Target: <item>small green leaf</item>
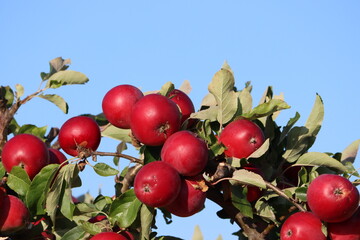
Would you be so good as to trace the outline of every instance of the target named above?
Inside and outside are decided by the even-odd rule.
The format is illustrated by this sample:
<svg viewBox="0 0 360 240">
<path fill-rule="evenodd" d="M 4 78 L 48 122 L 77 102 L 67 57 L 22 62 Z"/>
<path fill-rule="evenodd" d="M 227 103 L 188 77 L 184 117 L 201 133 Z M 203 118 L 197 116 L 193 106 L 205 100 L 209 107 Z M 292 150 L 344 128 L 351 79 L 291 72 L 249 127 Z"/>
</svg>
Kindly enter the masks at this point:
<svg viewBox="0 0 360 240">
<path fill-rule="evenodd" d="M 4 175 L 5 176 L 6 171 L 1 161 L 0 163 L 0 177 L 1 179 Z"/>
<path fill-rule="evenodd" d="M 51 88 L 57 88 L 65 85 L 78 84 L 84 84 L 88 82 L 89 80 L 86 75 L 80 72 L 75 71 L 71 70 L 66 70 L 62 71 L 59 71 L 53 74 L 48 80 L 46 87 Z"/>
<path fill-rule="evenodd" d="M 252 97 L 250 91 L 247 89 L 249 88 L 245 88 L 239 92 L 238 93 L 238 97 L 240 101 L 241 109 L 243 114 L 249 113 L 251 111 L 253 102 L 252 101 Z"/>
<path fill-rule="evenodd" d="M 263 117 L 268 116 L 278 111 L 290 108 L 290 106 L 284 101 L 280 99 L 272 99 L 267 102 L 261 104 L 257 106 L 248 113 L 246 113 L 242 114 L 242 117 L 251 120 Z"/>
<path fill-rule="evenodd" d="M 173 83 L 169 82 L 168 82 L 164 84 L 161 88 L 159 92 L 159 94 L 164 95 L 162 96 L 166 96 L 175 88 Z"/>
<path fill-rule="evenodd" d="M 112 125 L 110 125 L 103 129 L 101 133 L 103 137 L 108 137 L 116 140 L 123 141 L 129 143 L 131 143 L 130 130 L 128 129 L 121 129 L 116 127 Z"/>
<path fill-rule="evenodd" d="M 234 206 L 244 215 L 248 217 L 253 218 L 253 212 L 252 207 L 250 203 L 247 199 L 246 195 L 247 193 L 247 189 L 239 186 L 233 185 L 235 186 L 231 186 L 231 199 Z"/>
<path fill-rule="evenodd" d="M 225 124 L 234 118 L 235 113 L 238 111 L 239 104 L 239 100 L 237 95 L 234 90 L 235 81 L 232 72 L 226 68 L 222 68 L 222 69 L 215 73 L 213 78 L 208 87 L 209 92 L 214 96 L 218 107 L 217 120 L 221 125 Z"/>
<path fill-rule="evenodd" d="M 344 162 L 349 162 L 354 163 L 355 159 L 357 155 L 360 143 L 360 139 L 357 140 L 353 142 L 342 152 L 341 156 L 341 160 L 344 164 Z"/>
<path fill-rule="evenodd" d="M 297 112 L 296 112 L 295 116 L 288 121 L 286 126 L 283 129 L 281 133 L 280 139 L 279 142 L 282 142 L 285 138 L 286 136 L 294 125 L 299 119 L 300 118 L 300 114 Z"/>
<path fill-rule="evenodd" d="M 298 187 L 297 189 L 296 187 L 295 194 L 296 198 L 303 202 L 306 202 L 307 200 L 307 188 L 305 187 Z"/>
<path fill-rule="evenodd" d="M 83 230 L 92 235 L 95 235 L 101 232 L 102 232 L 101 226 L 97 225 L 99 224 L 95 224 L 85 221 L 84 221 L 81 226 L 83 229 Z"/>
<path fill-rule="evenodd" d="M 93 167 L 96 173 L 101 176 L 111 176 L 115 175 L 119 173 L 119 171 L 115 169 L 104 163 L 98 163 Z"/>
<path fill-rule="evenodd" d="M 16 96 L 19 100 L 21 97 L 22 95 L 23 97 L 24 91 L 24 87 L 20 84 L 16 84 L 15 86 L 16 92 Z"/>
<path fill-rule="evenodd" d="M 30 184 L 31 182 L 29 178 L 29 177 L 24 169 L 18 166 L 14 166 L 11 171 L 12 172 L 8 173 L 7 185 L 13 190 L 17 193 L 22 196 L 25 196 L 29 189 Z"/>
<path fill-rule="evenodd" d="M 33 215 L 41 215 L 45 214 L 44 207 L 45 198 L 50 186 L 51 180 L 55 174 L 59 167 L 59 165 L 57 164 L 50 164 L 41 169 L 41 170 L 34 178 L 31 183 L 29 187 L 29 190 L 26 195 L 26 204 L 28 208 Z"/>
<path fill-rule="evenodd" d="M 300 156 L 300 157 L 297 162 L 292 166 L 323 166 L 336 169 L 342 171 L 342 172 L 346 172 L 346 168 L 342 163 L 335 159 L 324 153 L 316 152 L 309 152 Z"/>
<path fill-rule="evenodd" d="M 199 226 L 197 225 L 196 225 L 194 230 L 194 234 L 193 235 L 192 240 L 203 240 L 203 236 Z"/>
<path fill-rule="evenodd" d="M 37 96 L 44 99 L 45 99 L 51 102 L 57 106 L 59 108 L 66 114 L 68 113 L 68 108 L 69 108 L 67 103 L 61 96 L 54 94 L 41 94 Z"/>
<path fill-rule="evenodd" d="M 77 226 L 68 231 L 62 236 L 61 240 L 76 240 L 83 239 L 86 233 L 86 232 L 82 226 Z"/>
<path fill-rule="evenodd" d="M 153 221 L 155 214 L 155 209 L 144 204 L 142 204 L 141 207 L 140 212 L 141 230 L 140 234 L 141 236 L 141 240 L 146 240 L 150 238 L 151 229 Z"/>
<path fill-rule="evenodd" d="M 261 188 L 266 188 L 266 184 L 264 180 L 260 175 L 253 172 L 249 171 L 245 169 L 242 169 L 234 171 L 233 175 L 231 178 L 230 182 L 232 185 L 241 184 L 245 184 L 255 186 L 257 186 Z"/>
<path fill-rule="evenodd" d="M 273 207 L 270 205 L 269 205 L 268 201 L 264 201 L 263 199 L 258 201 L 255 204 L 256 214 L 264 219 L 266 219 L 271 220 L 271 221 L 276 223 L 277 222 L 275 213 Z"/>
<path fill-rule="evenodd" d="M 26 125 L 22 125 L 18 130 L 17 134 L 21 134 L 25 133 L 34 135 L 40 138 L 40 139 L 44 139 L 45 133 L 46 135 L 47 127 L 48 126 L 38 127 L 37 126 L 30 124 L 24 124 Z"/>
<path fill-rule="evenodd" d="M 190 118 L 204 120 L 208 120 L 212 122 L 216 121 L 218 116 L 219 108 L 218 106 L 212 106 L 208 108 L 191 114 L 190 117 Z"/>
<path fill-rule="evenodd" d="M 12 89 L 8 86 L 0 86 L 0 103 L 4 102 L 6 105 L 6 107 L 10 107 L 13 104 L 14 100 L 14 93 Z"/>
<path fill-rule="evenodd" d="M 121 141 L 117 146 L 116 149 L 116 153 L 121 153 L 126 150 L 127 150 L 127 146 L 125 142 Z M 114 164 L 117 166 L 119 166 L 120 157 L 114 157 L 113 160 Z"/>
<path fill-rule="evenodd" d="M 138 215 L 138 213 L 142 204 L 136 197 L 133 189 L 127 191 L 114 200 L 111 205 L 109 214 L 110 220 L 113 223 L 117 222 L 116 223 L 120 226 L 118 227 L 124 228 L 129 227 L 135 220 Z"/>
</svg>

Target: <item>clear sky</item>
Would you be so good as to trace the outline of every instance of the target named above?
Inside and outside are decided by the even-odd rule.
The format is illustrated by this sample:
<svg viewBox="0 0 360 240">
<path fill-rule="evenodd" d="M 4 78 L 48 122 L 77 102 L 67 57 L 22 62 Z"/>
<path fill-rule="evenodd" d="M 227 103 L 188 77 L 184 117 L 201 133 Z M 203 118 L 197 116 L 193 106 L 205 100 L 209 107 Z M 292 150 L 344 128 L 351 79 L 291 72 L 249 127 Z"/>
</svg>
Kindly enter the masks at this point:
<svg viewBox="0 0 360 240">
<path fill-rule="evenodd" d="M 207 86 L 213 75 L 226 60 L 234 71 L 237 85 L 240 89 L 247 80 L 252 82 L 255 102 L 260 99 L 267 86 L 273 86 L 275 94 L 284 93 L 285 100 L 292 108 L 283 112 L 279 118 L 279 125 L 284 125 L 297 111 L 302 115 L 299 124 L 303 124 L 310 112 L 317 92 L 322 97 L 325 105 L 325 121 L 312 151 L 329 152 L 341 151 L 351 142 L 360 138 L 360 111 L 359 106 L 360 74 L 360 2 L 355 0 L 341 1 L 329 0 L 309 1 L 240 1 L 188 1 L 94 1 L 90 0 L 68 1 L 4 1 L 0 4 L 0 84 L 14 86 L 17 82 L 25 86 L 25 95 L 34 92 L 41 81 L 39 73 L 48 70 L 48 61 L 56 57 L 71 58 L 72 62 L 70 69 L 84 72 L 91 81 L 84 86 L 69 86 L 50 92 L 59 94 L 66 99 L 70 107 L 68 116 L 64 114 L 54 106 L 42 99 L 35 99 L 22 107 L 16 117 L 21 124 L 30 123 L 40 126 L 59 126 L 70 117 L 83 113 L 100 114 L 102 98 L 108 90 L 117 85 L 126 83 L 140 87 L 143 91 L 156 90 L 169 80 L 179 87 L 184 80 L 189 80 L 193 88 L 190 95 L 196 107 L 200 106 L 201 99 L 207 92 Z M 225 240 L 237 239 L 230 234 L 238 229 L 225 220 L 217 219 L 216 212 L 219 208 L 206 201 L 206 209 L 194 217 L 182 219 L 174 217 L 174 223 L 166 226 L 160 216 L 158 220 L 159 234 L 170 234 L 190 240 L 195 225 L 199 224 L 206 240 L 215 239 L 220 233 Z M 100 186 L 104 195 L 113 195 L 113 178 L 99 178 L 88 168 L 82 175 L 84 187 L 74 190 L 75 196 L 87 191 L 96 196 Z M 100 151 L 115 151 L 116 142 L 105 139 L 100 146 Z M 99 160 L 111 163 L 110 157 Z M 127 161 L 122 159 L 121 166 L 127 166 Z M 130 149 L 127 154 L 135 154 Z"/>
</svg>

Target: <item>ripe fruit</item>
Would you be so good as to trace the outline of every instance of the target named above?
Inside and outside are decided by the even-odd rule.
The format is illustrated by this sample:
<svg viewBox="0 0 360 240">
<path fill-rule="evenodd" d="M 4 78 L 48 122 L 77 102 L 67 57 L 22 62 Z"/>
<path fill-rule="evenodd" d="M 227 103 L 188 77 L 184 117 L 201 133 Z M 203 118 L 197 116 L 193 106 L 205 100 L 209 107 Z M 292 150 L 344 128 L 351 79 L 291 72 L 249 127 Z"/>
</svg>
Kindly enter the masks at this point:
<svg viewBox="0 0 360 240">
<path fill-rule="evenodd" d="M 129 238 L 123 235 L 117 234 L 119 233 L 111 232 L 101 232 L 103 233 L 99 233 L 92 237 L 90 240 L 131 240 L 131 238 Z"/>
<path fill-rule="evenodd" d="M 253 122 L 249 120 L 244 119 L 240 119 L 232 122 L 227 125 L 223 130 L 220 135 L 219 140 L 226 148 L 224 152 L 226 156 L 231 157 L 242 158 L 246 158 L 249 156 L 262 145 L 265 140 L 264 134 L 260 127 Z"/>
<path fill-rule="evenodd" d="M 104 220 L 108 218 L 104 215 L 97 215 L 93 217 L 88 220 L 88 222 L 93 223 L 99 222 Z"/>
<path fill-rule="evenodd" d="M 3 164 L 7 172 L 11 172 L 11 169 L 15 166 L 22 166 L 29 176 L 30 179 L 33 179 L 38 172 L 45 166 L 49 163 L 49 154 L 48 149 L 44 142 L 36 136 L 29 134 L 19 134 L 10 139 L 5 145 L 1 155 Z"/>
<path fill-rule="evenodd" d="M 171 203 L 165 207 L 167 211 L 177 216 L 182 217 L 187 217 L 195 214 L 200 211 L 204 208 L 204 203 L 206 199 L 206 193 L 202 191 L 201 187 L 197 181 L 203 178 L 190 178 L 186 179 L 182 179 L 180 192 L 177 198 Z"/>
<path fill-rule="evenodd" d="M 12 195 L 7 195 L 2 193 L 0 198 L 0 232 L 3 234 L 9 234 L 15 232 L 24 228 L 29 224 L 30 218 L 30 214 L 24 203 L 18 198 Z"/>
<path fill-rule="evenodd" d="M 195 108 L 192 101 L 187 94 L 180 90 L 176 89 L 175 89 L 171 91 L 168 96 L 172 101 L 176 103 L 180 110 L 182 116 L 181 119 L 181 124 L 187 119 L 188 119 L 191 114 L 195 112 Z"/>
<path fill-rule="evenodd" d="M 162 207 L 169 204 L 176 199 L 180 191 L 181 181 L 180 177 L 177 171 L 169 164 L 165 162 L 159 161 L 155 161 L 147 164 L 142 167 L 137 174 L 134 181 L 134 189 L 136 197 L 142 202 L 150 206 L 155 207 Z"/>
<path fill-rule="evenodd" d="M 328 234 L 332 240 L 360 240 L 360 209 L 358 206 L 358 209 L 352 217 L 342 222 L 334 223 L 328 223 L 327 227 L 328 233 Z"/>
<path fill-rule="evenodd" d="M 128 129 L 130 128 L 130 116 L 134 105 L 138 100 L 144 96 L 142 92 L 137 88 L 131 85 L 123 84 L 125 85 L 119 85 L 113 88 L 106 93 L 104 97 L 102 102 L 102 106 L 103 112 L 107 120 L 113 125 L 119 128 Z"/>
<path fill-rule="evenodd" d="M 172 165 L 181 175 L 186 176 L 194 176 L 202 172 L 206 165 L 208 161 L 208 149 L 206 144 L 203 140 L 199 138 L 193 133 L 189 131 L 179 131 L 170 136 L 165 142 L 162 148 L 161 153 L 161 157 L 162 161 L 166 162 Z"/>
<path fill-rule="evenodd" d="M 283 224 L 281 228 L 280 235 L 280 239 L 283 240 L 326 240 L 326 237 L 322 231 L 322 223 L 320 219 L 313 214 L 309 212 L 298 212 L 293 214 L 288 218 L 286 220 Z"/>
<path fill-rule="evenodd" d="M 132 133 L 137 140 L 146 145 L 153 146 L 158 146 L 162 145 L 169 136 L 176 132 L 180 129 L 180 119 L 181 115 L 179 110 L 176 104 L 168 98 L 164 96 L 157 94 L 149 94 L 140 99 L 134 106 L 131 115 L 131 127 Z"/>
<path fill-rule="evenodd" d="M 351 217 L 355 212 L 358 207 L 359 203 L 359 193 L 356 187 L 347 179 L 341 176 L 332 174 L 324 174 L 315 178 L 310 184 L 308 188 L 307 195 L 307 202 L 312 212 L 322 220 L 328 222 L 340 222 L 345 220 Z"/>
<path fill-rule="evenodd" d="M 60 164 L 66 161 L 67 159 L 65 155 L 60 151 L 57 149 L 51 148 L 47 149 L 49 150 L 49 164 Z M 65 164 L 67 164 L 66 162 Z"/>
<path fill-rule="evenodd" d="M 89 149 L 95 151 L 98 147 L 100 143 L 101 137 L 100 129 L 96 122 L 92 118 L 84 116 L 77 116 L 67 120 L 60 129 L 58 139 L 59 137 L 59 143 L 62 149 L 68 154 L 72 156 L 76 156 L 80 153 L 82 149 Z M 80 148 L 80 152 L 79 152 L 78 148 Z"/>
</svg>

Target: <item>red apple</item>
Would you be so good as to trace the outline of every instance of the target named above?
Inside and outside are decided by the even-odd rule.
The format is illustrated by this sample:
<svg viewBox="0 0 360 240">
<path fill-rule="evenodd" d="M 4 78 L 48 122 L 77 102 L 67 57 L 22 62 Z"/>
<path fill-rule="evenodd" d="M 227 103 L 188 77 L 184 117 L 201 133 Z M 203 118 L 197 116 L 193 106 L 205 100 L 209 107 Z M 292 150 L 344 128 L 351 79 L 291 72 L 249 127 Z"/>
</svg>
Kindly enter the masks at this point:
<svg viewBox="0 0 360 240">
<path fill-rule="evenodd" d="M 97 215 L 93 217 L 88 220 L 88 222 L 93 223 L 99 222 L 108 218 L 104 215 Z"/>
<path fill-rule="evenodd" d="M 104 97 L 102 102 L 102 106 L 103 112 L 107 120 L 113 125 L 119 128 L 128 129 L 130 128 L 130 116 L 134 105 L 138 100 L 144 96 L 142 92 L 137 88 L 131 85 L 123 84 L 125 85 L 119 85 L 113 88 L 106 93 Z"/>
<path fill-rule="evenodd" d="M 181 119 L 181 115 L 179 110 L 176 104 L 168 98 L 164 96 L 157 94 L 149 94 L 140 99 L 134 106 L 131 115 L 131 129 L 132 133 L 137 140 L 146 145 L 153 146 L 161 146 L 169 136 L 176 132 L 180 129 Z"/>
<path fill-rule="evenodd" d="M 182 179 L 181 187 L 180 192 L 177 198 L 171 203 L 165 207 L 166 210 L 175 215 L 181 217 L 188 217 L 193 215 L 201 211 L 204 207 L 204 203 L 206 199 L 206 192 L 203 192 L 198 182 L 198 181 L 203 179 L 198 177 L 196 178 L 186 178 Z"/>
<path fill-rule="evenodd" d="M 264 134 L 261 128 L 253 122 L 249 120 L 244 119 L 240 119 L 232 122 L 225 126 L 220 135 L 219 140 L 226 148 L 224 152 L 226 156 L 231 157 L 242 158 L 246 158 L 252 154 L 255 151 L 264 143 L 265 139 Z"/>
<path fill-rule="evenodd" d="M 101 137 L 100 129 L 95 120 L 89 117 L 85 116 L 77 116 L 69 119 L 64 123 L 60 129 L 58 139 L 59 137 L 59 143 L 62 149 L 68 154 L 72 156 L 78 156 L 79 152 L 78 149 L 89 149 L 95 151 L 98 147 L 100 143 Z"/>
<path fill-rule="evenodd" d="M 180 110 L 182 116 L 181 119 L 181 124 L 187 120 L 191 114 L 195 112 L 195 108 L 193 103 L 192 101 L 187 94 L 180 90 L 176 89 L 175 89 L 171 91 L 168 96 L 172 101 L 176 103 Z"/>
<path fill-rule="evenodd" d="M 52 148 L 47 149 L 49 150 L 49 164 L 60 164 L 66 161 L 67 159 L 66 157 L 60 150 Z M 67 164 L 66 162 L 65 164 Z"/>
<path fill-rule="evenodd" d="M 47 147 L 43 141 L 37 137 L 33 135 L 27 134 L 19 134 L 10 139 L 4 146 L 1 156 L 3 165 L 7 172 L 11 172 L 11 171 L 14 166 L 22 166 L 29 176 L 30 179 L 33 179 L 38 172 L 45 166 L 49 163 L 49 152 Z"/>
<path fill-rule="evenodd" d="M 359 206 L 357 210 L 353 215 L 353 216 L 346 220 L 342 222 L 333 223 L 329 223 L 327 224 L 328 236 L 329 234 L 331 240 L 360 240 L 360 210 Z"/>
<path fill-rule="evenodd" d="M 128 238 L 127 237 L 114 232 L 101 232 L 103 233 L 99 233 L 93 236 L 90 240 L 132 240 Z"/>
<path fill-rule="evenodd" d="M 165 162 L 161 161 L 155 161 L 147 164 L 142 167 L 137 174 L 134 181 L 134 189 L 136 197 L 142 202 L 149 206 L 156 207 L 161 207 L 165 206 L 169 204 L 176 199 L 180 191 L 181 180 L 180 176 L 176 170 L 169 164 Z"/>
<path fill-rule="evenodd" d="M 298 212 L 293 214 L 288 218 L 286 219 L 281 228 L 280 233 L 280 240 L 326 240 L 326 237 L 322 231 L 322 223 L 320 219 L 313 214 L 309 212 Z"/>
<path fill-rule="evenodd" d="M 359 192 L 355 186 L 347 179 L 341 176 L 333 174 L 324 174 L 315 178 L 310 184 L 308 188 L 307 195 L 307 202 L 312 212 L 322 220 L 328 222 L 340 222 L 344 221 L 352 216 L 355 212 L 358 207 L 359 203 Z"/>
<path fill-rule="evenodd" d="M 202 172 L 206 165 L 208 161 L 208 149 L 206 144 L 203 140 L 199 138 L 193 133 L 189 131 L 179 131 L 170 136 L 165 142 L 162 148 L 161 153 L 161 157 L 162 161 L 166 162 L 172 165 L 181 175 L 186 176 L 193 176 L 197 175 Z"/>
<path fill-rule="evenodd" d="M 2 192 L 1 196 L 0 205 L 0 232 L 3 234 L 9 234 L 25 228 L 30 222 L 30 214 L 24 203 L 18 198 L 12 195 L 7 195 Z"/>
</svg>

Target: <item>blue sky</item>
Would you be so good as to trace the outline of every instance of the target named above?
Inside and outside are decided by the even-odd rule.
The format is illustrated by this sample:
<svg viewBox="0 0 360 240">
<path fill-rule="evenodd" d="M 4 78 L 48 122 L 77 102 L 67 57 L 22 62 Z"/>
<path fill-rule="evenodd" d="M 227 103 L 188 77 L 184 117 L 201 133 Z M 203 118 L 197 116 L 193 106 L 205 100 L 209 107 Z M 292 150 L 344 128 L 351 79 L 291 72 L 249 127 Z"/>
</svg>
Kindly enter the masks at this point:
<svg viewBox="0 0 360 240">
<path fill-rule="evenodd" d="M 21 124 L 32 123 L 41 126 L 59 126 L 70 117 L 83 113 L 100 113 L 102 98 L 108 90 L 117 85 L 126 83 L 137 86 L 145 91 L 158 89 L 169 80 L 179 87 L 185 79 L 190 81 L 193 89 L 190 95 L 196 107 L 200 106 L 201 99 L 207 92 L 207 86 L 213 75 L 226 60 L 234 71 L 237 85 L 240 89 L 247 80 L 253 83 L 253 95 L 256 103 L 268 85 L 273 86 L 275 94 L 284 93 L 285 99 L 292 108 L 283 112 L 278 121 L 281 126 L 298 111 L 301 115 L 300 124 L 304 123 L 311 110 L 317 92 L 322 97 L 325 105 L 325 121 L 312 151 L 329 152 L 341 151 L 360 136 L 360 113 L 358 96 L 360 75 L 360 2 L 355 0 L 343 1 L 311 1 L 102 1 L 2 1 L 0 9 L 0 53 L 0 84 L 13 86 L 20 82 L 25 88 L 25 95 L 34 92 L 40 83 L 39 72 L 48 70 L 48 61 L 55 57 L 72 58 L 71 69 L 83 72 L 91 79 L 85 86 L 69 86 L 53 91 L 66 99 L 70 107 L 68 116 L 43 99 L 35 99 L 22 107 L 16 117 Z M 216 239 L 219 233 L 226 239 L 237 239 L 230 235 L 237 229 L 226 221 L 217 219 L 215 214 L 218 208 L 207 201 L 207 207 L 201 214 L 185 219 L 175 218 L 173 224 L 166 227 L 159 218 L 159 233 L 176 235 L 185 239 L 190 239 L 195 225 L 199 224 L 206 240 Z M 95 196 L 98 191 L 94 187 L 101 187 L 104 194 L 112 195 L 113 179 L 96 177 L 90 169 L 82 173 L 84 187 L 74 190 L 74 195 L 89 191 Z M 99 149 L 103 151 L 114 151 L 116 143 L 110 140 L 104 140 Z M 112 159 L 101 158 L 106 163 Z M 122 160 L 122 167 L 128 163 Z"/>
</svg>

